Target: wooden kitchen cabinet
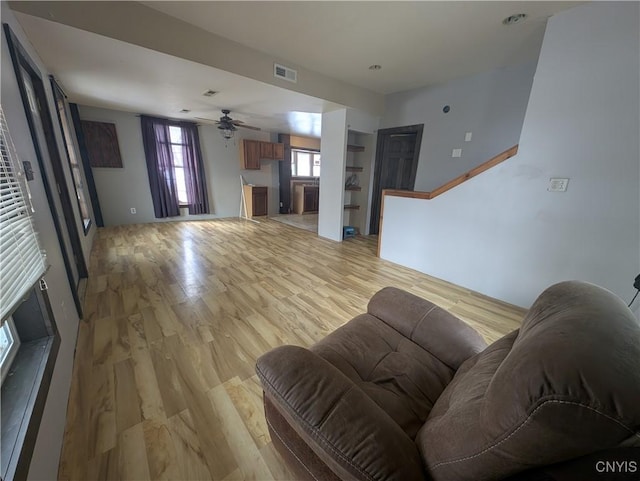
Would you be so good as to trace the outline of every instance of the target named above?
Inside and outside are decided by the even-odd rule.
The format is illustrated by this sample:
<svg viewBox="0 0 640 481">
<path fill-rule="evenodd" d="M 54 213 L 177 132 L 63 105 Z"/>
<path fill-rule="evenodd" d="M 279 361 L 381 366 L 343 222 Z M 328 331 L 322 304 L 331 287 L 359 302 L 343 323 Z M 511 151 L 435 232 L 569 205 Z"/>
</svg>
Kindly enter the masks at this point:
<svg viewBox="0 0 640 481">
<path fill-rule="evenodd" d="M 280 160 L 278 161 L 284 160 L 284 144 L 282 143 L 272 143 L 273 149 L 273 159 L 276 160 Z"/>
<path fill-rule="evenodd" d="M 260 170 L 261 167 L 260 160 L 284 160 L 284 144 L 245 139 L 243 139 L 240 145 L 239 151 L 240 153 L 240 164 L 242 169 L 247 170 Z"/>
<path fill-rule="evenodd" d="M 240 145 L 240 160 L 241 168 L 247 170 L 260 170 L 261 146 L 261 142 L 247 139 L 243 139 Z"/>
<path fill-rule="evenodd" d="M 299 184 L 295 186 L 294 193 L 293 209 L 296 214 L 317 213 L 319 208 L 319 186 L 315 185 L 301 185 Z"/>
<path fill-rule="evenodd" d="M 243 186 L 248 218 L 249 217 L 266 216 L 268 213 L 268 195 L 266 186 L 245 185 Z"/>
<path fill-rule="evenodd" d="M 260 158 L 263 159 L 272 159 L 274 158 L 273 153 L 273 144 L 270 142 L 260 142 Z"/>
</svg>

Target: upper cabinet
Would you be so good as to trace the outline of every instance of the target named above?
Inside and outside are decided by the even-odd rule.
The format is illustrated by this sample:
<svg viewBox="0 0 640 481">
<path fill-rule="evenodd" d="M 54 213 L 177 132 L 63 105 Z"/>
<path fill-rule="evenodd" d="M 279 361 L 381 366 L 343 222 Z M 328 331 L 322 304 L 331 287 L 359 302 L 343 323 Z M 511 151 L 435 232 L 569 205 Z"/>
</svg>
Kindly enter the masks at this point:
<svg viewBox="0 0 640 481">
<path fill-rule="evenodd" d="M 264 159 L 273 159 L 273 144 L 270 142 L 260 142 L 260 157 Z"/>
<path fill-rule="evenodd" d="M 242 169 L 249 170 L 260 170 L 260 160 L 284 160 L 284 144 L 260 141 L 256 140 L 243 139 L 239 149 L 240 155 L 240 164 Z"/>
<path fill-rule="evenodd" d="M 273 159 L 276 160 L 284 160 L 284 144 L 282 143 L 272 143 L 273 149 Z"/>
<path fill-rule="evenodd" d="M 260 170 L 260 158 L 261 154 L 260 147 L 260 141 L 256 141 L 244 139 L 240 145 L 240 163 L 242 169 L 253 170 Z"/>
</svg>

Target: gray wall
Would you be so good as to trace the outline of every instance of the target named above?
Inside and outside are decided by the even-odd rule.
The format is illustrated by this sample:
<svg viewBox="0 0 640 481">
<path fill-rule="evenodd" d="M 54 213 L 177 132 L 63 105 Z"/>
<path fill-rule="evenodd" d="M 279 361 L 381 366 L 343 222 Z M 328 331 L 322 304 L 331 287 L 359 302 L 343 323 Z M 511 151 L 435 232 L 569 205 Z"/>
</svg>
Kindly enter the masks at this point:
<svg viewBox="0 0 640 481">
<path fill-rule="evenodd" d="M 278 161 L 263 161 L 261 171 L 240 170 L 238 146 L 242 138 L 270 140 L 270 133 L 239 129 L 236 133 L 235 141 L 225 142 L 214 125 L 201 124 L 199 128 L 201 145 L 206 171 L 211 210 L 211 215 L 183 216 L 157 220 L 154 215 L 141 135 L 140 118 L 132 113 L 83 106 L 79 106 L 80 115 L 83 120 L 89 120 L 115 123 L 123 162 L 123 169 L 103 168 L 92 168 L 105 224 L 105 226 L 166 221 L 206 219 L 238 216 L 240 203 L 240 174 L 244 176 L 246 182 L 269 187 L 269 214 L 278 214 L 279 191 Z M 133 206 L 136 210 L 136 215 L 129 212 Z"/>
<path fill-rule="evenodd" d="M 49 295 L 53 312 L 61 337 L 61 343 L 40 427 L 29 473 L 29 479 L 56 479 L 65 424 L 67 403 L 70 386 L 78 323 L 78 317 L 64 267 L 62 256 L 54 227 L 43 184 L 43 174 L 39 168 L 6 42 L 4 32 L 2 32 L 1 81 L 1 100 L 13 141 L 20 159 L 31 161 L 36 179 L 29 184 L 35 211 L 35 223 L 42 247 L 47 251 L 47 263 L 51 266 L 45 277 L 49 288 Z M 15 18 L 5 2 L 1 2 L 1 11 L 2 21 L 8 23 L 39 69 L 46 87 L 51 112 L 55 112 L 47 72 L 29 43 Z M 92 233 L 84 239 L 84 248 L 87 254 L 91 247 Z M 56 138 L 59 147 L 64 146 L 55 120 Z M 47 176 L 52 177 L 51 167 L 47 165 Z"/>
<path fill-rule="evenodd" d="M 518 143 L 536 65 L 535 61 L 459 79 L 445 84 L 392 94 L 386 97 L 386 110 L 380 126 L 385 128 L 417 124 L 424 124 L 424 129 L 415 187 L 419 191 L 430 191 Z M 452 151 L 456 148 L 462 148 L 462 158 L 452 158 Z M 465 132 L 472 132 L 472 141 L 465 142 Z M 445 105 L 451 106 L 449 113 L 442 112 Z"/>
<path fill-rule="evenodd" d="M 639 131 L 640 79 L 639 4 L 635 3 L 590 3 L 561 13 L 551 18 L 548 24 L 523 125 L 519 155 L 430 201 L 386 197 L 381 256 L 385 258 L 521 306 L 528 306 L 542 289 L 553 283 L 568 279 L 580 279 L 604 286 L 628 302 L 635 292 L 631 283 L 640 270 L 640 162 Z M 570 181 L 566 193 L 547 192 L 550 177 L 569 177 Z"/>
</svg>

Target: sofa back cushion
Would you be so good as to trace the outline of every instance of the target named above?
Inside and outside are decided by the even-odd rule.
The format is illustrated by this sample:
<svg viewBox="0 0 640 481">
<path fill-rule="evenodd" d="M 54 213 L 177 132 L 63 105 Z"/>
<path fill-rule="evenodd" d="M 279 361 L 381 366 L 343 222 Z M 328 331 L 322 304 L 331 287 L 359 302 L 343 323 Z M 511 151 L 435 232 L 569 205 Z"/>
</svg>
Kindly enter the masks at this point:
<svg viewBox="0 0 640 481">
<path fill-rule="evenodd" d="M 640 325 L 629 309 L 612 293 L 591 284 L 572 281 L 551 286 L 537 299 L 524 320 L 520 330 L 509 334 L 463 364 L 434 406 L 427 421 L 418 434 L 417 441 L 427 470 L 434 480 L 470 480 L 477 481 L 499 479 L 527 469 L 559 462 L 620 445 L 640 447 Z"/>
</svg>

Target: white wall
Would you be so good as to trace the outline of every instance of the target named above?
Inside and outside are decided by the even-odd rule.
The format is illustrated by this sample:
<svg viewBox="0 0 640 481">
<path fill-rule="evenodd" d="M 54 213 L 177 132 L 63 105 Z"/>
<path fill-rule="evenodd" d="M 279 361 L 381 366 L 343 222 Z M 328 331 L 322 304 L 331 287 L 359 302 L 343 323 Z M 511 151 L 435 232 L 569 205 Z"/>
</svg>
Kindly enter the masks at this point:
<svg viewBox="0 0 640 481">
<path fill-rule="evenodd" d="M 206 124 L 199 125 L 199 130 L 202 152 L 206 168 L 211 214 L 205 215 L 171 217 L 163 219 L 155 219 L 144 153 L 139 116 L 131 113 L 84 106 L 79 106 L 80 117 L 85 120 L 115 123 L 123 164 L 122 169 L 104 168 L 92 168 L 104 219 L 105 226 L 138 223 L 230 217 L 238 217 L 241 193 L 240 184 L 240 174 L 244 176 L 246 182 L 255 184 L 268 186 L 269 206 L 269 214 L 278 214 L 279 192 L 279 178 L 277 161 L 263 161 L 261 171 L 240 170 L 238 147 L 243 137 L 267 141 L 271 138 L 268 132 L 257 132 L 239 129 L 234 140 L 225 142 L 215 126 Z M 136 210 L 136 215 L 129 212 L 133 206 Z"/>
<path fill-rule="evenodd" d="M 321 170 L 319 200 L 318 229 L 318 235 L 336 241 L 342 241 L 342 234 L 344 207 L 344 191 L 346 156 L 347 134 L 347 109 L 342 109 L 322 114 L 321 153 Z"/>
<path fill-rule="evenodd" d="M 634 293 L 631 283 L 640 270 L 640 182 L 639 111 L 640 71 L 639 12 L 637 3 L 591 3 L 560 13 L 549 20 L 525 117 L 517 156 L 431 201 L 386 197 L 385 204 L 381 257 L 419 270 L 521 306 L 529 306 L 538 294 L 550 284 L 567 279 L 579 279 L 595 283 L 611 290 L 628 302 Z M 547 192 L 550 177 L 569 177 L 570 181 L 566 193 Z"/>
<path fill-rule="evenodd" d="M 430 191 L 518 143 L 536 65 L 536 61 L 523 64 L 498 69 L 435 86 L 416 89 L 386 96 L 386 110 L 380 124 L 381 128 L 388 128 L 424 123 L 424 128 L 415 186 L 416 191 Z M 456 148 L 462 148 L 462 158 L 452 158 L 452 151 Z M 472 132 L 472 141 L 465 142 L 465 132 Z M 442 112 L 445 105 L 451 106 L 448 113 Z"/>
<path fill-rule="evenodd" d="M 1 70 L 1 100 L 13 141 L 20 159 L 31 161 L 35 177 L 29 184 L 35 210 L 35 223 L 42 246 L 47 251 L 47 262 L 51 266 L 45 277 L 49 288 L 48 292 L 54 317 L 61 336 L 61 342 L 28 476 L 31 479 L 56 479 L 66 417 L 67 401 L 70 387 L 74 352 L 78 322 L 78 316 L 76 312 L 51 214 L 46 197 L 43 181 L 43 174 L 40 170 L 36 157 L 17 83 L 3 31 L 1 35 L 2 39 Z M 15 18 L 5 2 L 1 2 L 1 14 L 3 22 L 8 23 L 31 58 L 38 66 L 46 88 L 51 112 L 55 112 L 47 72 L 29 43 Z M 53 119 L 56 130 L 56 141 L 62 146 L 62 138 L 57 127 L 57 119 Z M 89 251 L 92 237 L 88 236 L 83 247 Z M 51 169 L 47 168 L 47 176 L 52 177 Z"/>
</svg>

